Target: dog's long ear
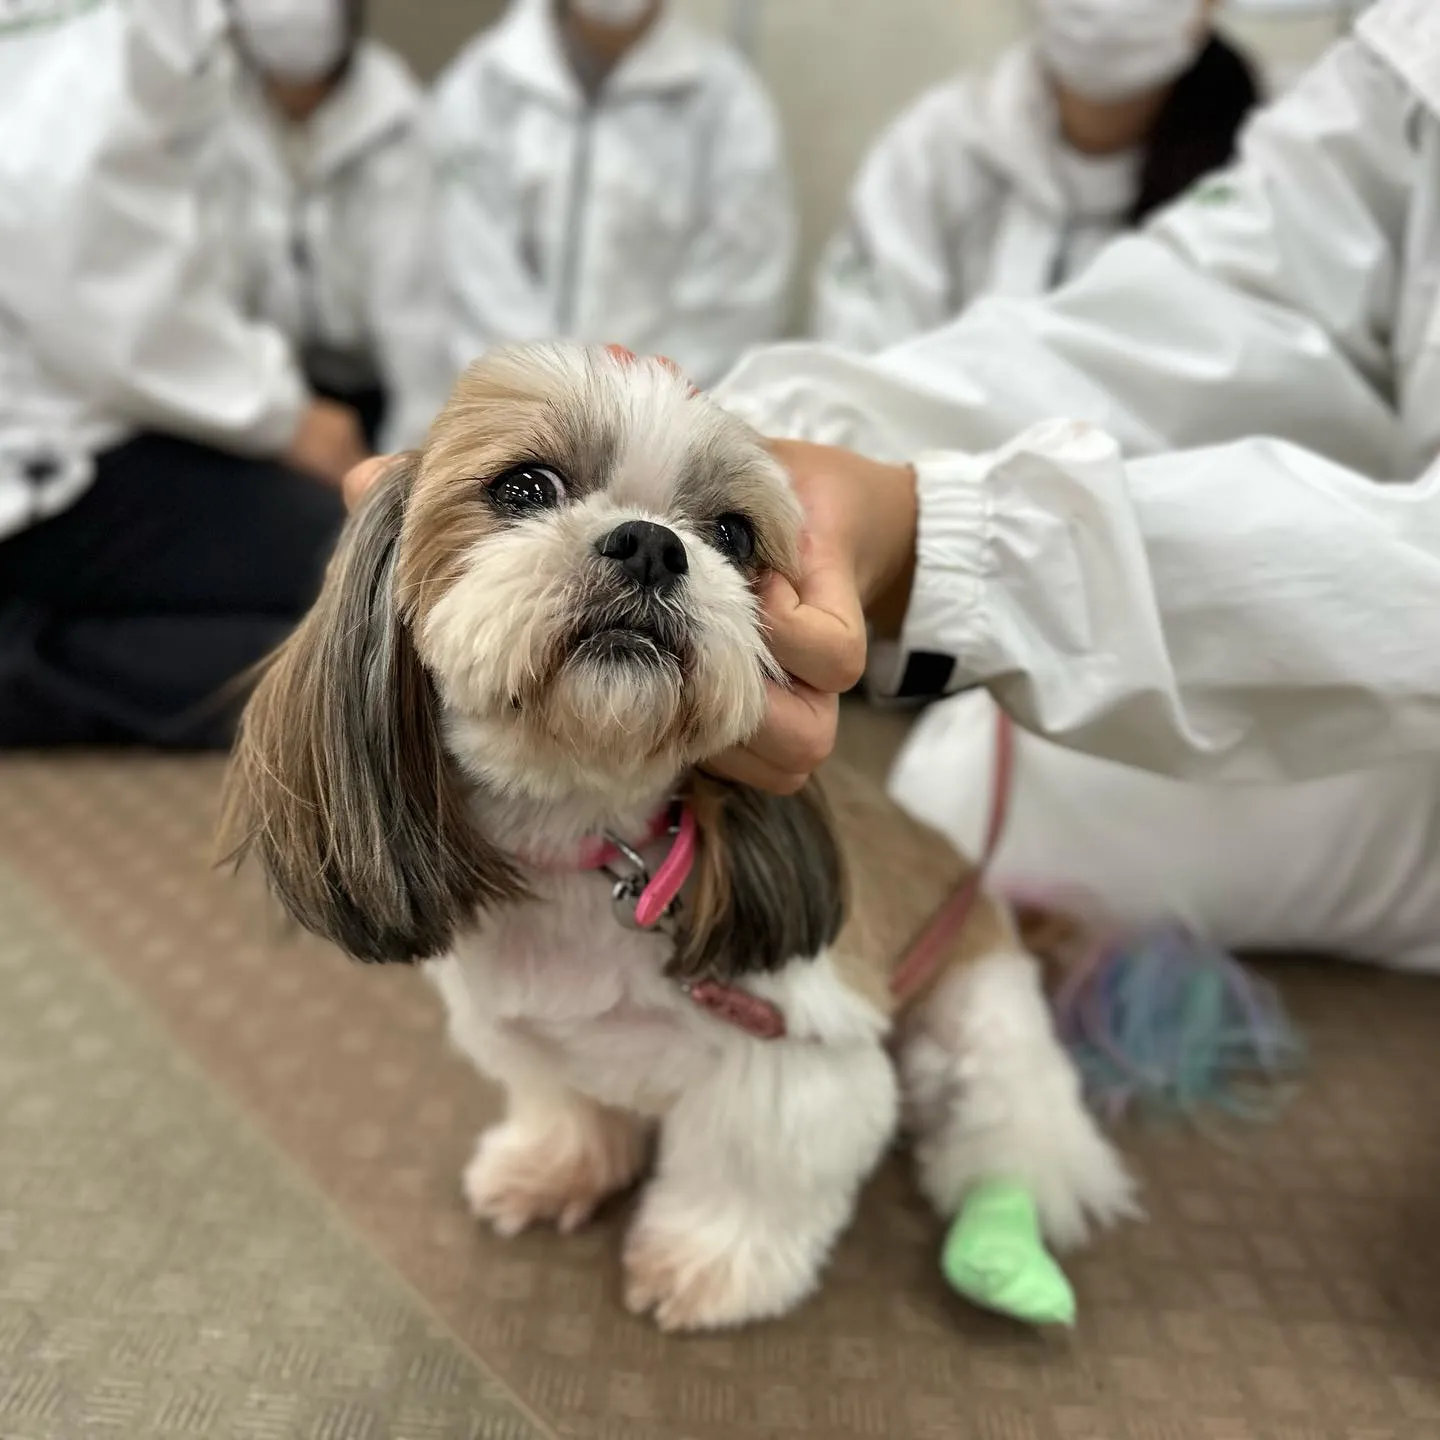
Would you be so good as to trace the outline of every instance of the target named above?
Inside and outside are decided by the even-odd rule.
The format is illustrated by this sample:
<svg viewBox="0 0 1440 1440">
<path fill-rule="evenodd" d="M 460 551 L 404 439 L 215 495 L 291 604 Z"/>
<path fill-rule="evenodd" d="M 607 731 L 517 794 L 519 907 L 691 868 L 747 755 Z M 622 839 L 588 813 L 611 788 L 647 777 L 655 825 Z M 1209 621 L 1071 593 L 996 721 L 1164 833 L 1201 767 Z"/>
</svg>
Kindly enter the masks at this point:
<svg viewBox="0 0 1440 1440">
<path fill-rule="evenodd" d="M 244 713 L 226 782 L 221 843 L 233 859 L 255 853 L 281 903 L 300 924 L 365 961 L 415 961 L 444 952 L 458 926 L 486 905 L 523 896 L 523 885 L 506 858 L 480 835 L 468 810 L 466 788 L 442 742 L 438 702 L 395 601 L 394 570 L 405 501 L 419 461 L 410 456 L 385 475 L 346 526 L 315 606 L 271 660 Z"/>
<path fill-rule="evenodd" d="M 824 794 L 814 780 L 795 796 L 781 797 L 695 773 L 690 780 L 687 796 L 697 823 L 697 857 L 694 881 L 669 972 L 680 978 L 734 978 L 740 974 L 776 970 L 793 959 L 817 956 L 834 941 L 844 922 L 848 900 L 844 860 Z"/>
</svg>

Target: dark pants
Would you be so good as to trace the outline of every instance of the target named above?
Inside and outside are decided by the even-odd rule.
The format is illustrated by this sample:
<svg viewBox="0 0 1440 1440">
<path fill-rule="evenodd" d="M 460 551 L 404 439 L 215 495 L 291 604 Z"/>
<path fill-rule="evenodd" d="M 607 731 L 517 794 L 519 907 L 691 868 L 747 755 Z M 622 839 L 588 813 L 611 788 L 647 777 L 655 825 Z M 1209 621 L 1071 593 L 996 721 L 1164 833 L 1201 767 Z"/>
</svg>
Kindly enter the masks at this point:
<svg viewBox="0 0 1440 1440">
<path fill-rule="evenodd" d="M 228 745 L 239 703 L 234 681 L 282 640 L 310 605 L 344 516 L 339 494 L 274 463 L 244 459 L 170 437 L 144 435 L 98 457 L 96 482 L 69 510 L 0 542 L 0 747 L 127 744 L 212 749 Z"/>
</svg>

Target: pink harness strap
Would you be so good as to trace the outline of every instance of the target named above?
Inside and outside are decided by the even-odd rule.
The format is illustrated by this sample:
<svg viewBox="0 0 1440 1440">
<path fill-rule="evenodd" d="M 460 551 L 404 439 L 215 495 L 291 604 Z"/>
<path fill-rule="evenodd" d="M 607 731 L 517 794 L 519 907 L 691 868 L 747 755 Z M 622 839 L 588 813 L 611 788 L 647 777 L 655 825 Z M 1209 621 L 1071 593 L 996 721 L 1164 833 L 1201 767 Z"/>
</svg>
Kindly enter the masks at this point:
<svg viewBox="0 0 1440 1440">
<path fill-rule="evenodd" d="M 783 1038 L 787 1032 L 786 1020 L 779 1007 L 751 992 L 716 981 L 699 981 L 684 987 L 691 1000 L 720 1019 L 737 1027 L 756 1038 L 766 1040 Z"/>
<path fill-rule="evenodd" d="M 901 1004 L 917 995 L 933 978 L 951 943 L 969 918 L 981 892 L 985 875 L 999 848 L 1007 821 L 1013 781 L 1014 759 L 1013 721 L 998 711 L 989 817 L 982 851 L 975 868 L 934 915 L 901 961 L 891 980 L 891 992 Z M 788 1033 L 784 1014 L 775 1004 L 742 988 L 714 980 L 699 980 L 682 987 L 693 1003 L 720 1019 L 763 1041 L 782 1038 Z M 636 900 L 635 923 L 642 929 L 652 929 L 665 917 L 693 871 L 697 850 L 697 825 L 689 806 L 682 806 L 671 848 Z M 540 868 L 602 870 L 627 857 L 611 842 L 598 841 L 567 865 Z M 653 817 L 645 837 L 634 848 L 654 843 L 671 830 L 673 813 L 669 806 Z"/>
<path fill-rule="evenodd" d="M 892 976 L 890 991 L 902 1003 L 921 991 L 933 977 L 951 942 L 967 921 L 980 894 L 984 878 L 1000 846 L 1007 819 L 1013 779 L 1014 759 L 1013 723 L 1005 712 L 997 710 L 993 776 L 987 829 L 982 851 L 974 871 L 961 883 L 920 934 Z"/>
<path fill-rule="evenodd" d="M 975 868 L 934 915 L 904 957 L 891 979 L 891 992 L 899 1003 L 913 998 L 930 982 L 954 939 L 969 918 L 982 889 L 984 877 L 999 848 L 1007 820 L 1013 781 L 1014 759 L 1013 723 L 1002 710 L 997 715 L 990 810 L 982 852 Z M 788 1033 L 785 1018 L 778 1006 L 746 990 L 713 981 L 700 981 L 687 988 L 692 1000 L 722 1020 L 764 1040 L 783 1038 Z"/>
</svg>

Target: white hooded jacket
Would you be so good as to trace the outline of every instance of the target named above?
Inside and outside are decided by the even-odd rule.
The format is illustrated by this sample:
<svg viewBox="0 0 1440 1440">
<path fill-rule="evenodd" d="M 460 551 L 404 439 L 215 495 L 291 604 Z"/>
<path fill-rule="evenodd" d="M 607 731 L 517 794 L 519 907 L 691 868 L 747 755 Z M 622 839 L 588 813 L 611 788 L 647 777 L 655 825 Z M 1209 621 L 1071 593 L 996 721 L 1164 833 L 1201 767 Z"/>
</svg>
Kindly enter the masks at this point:
<svg viewBox="0 0 1440 1440">
<path fill-rule="evenodd" d="M 668 355 L 701 385 L 715 382 L 750 345 L 775 337 L 783 324 L 797 232 L 778 119 L 759 82 L 736 52 L 686 26 L 667 6 L 589 101 L 567 57 L 552 0 L 517 0 L 505 18 L 463 50 L 439 82 L 434 113 L 442 191 L 441 225 L 454 301 L 456 360 L 463 364 L 491 345 L 563 336 Z"/>
<path fill-rule="evenodd" d="M 16 0 L 0 15 L 0 537 L 70 505 L 91 481 L 94 455 L 147 426 L 257 455 L 286 447 L 299 424 L 306 389 L 280 333 L 245 318 L 233 288 L 235 258 L 215 228 L 215 192 L 206 182 L 230 83 L 223 11 L 213 0 Z"/>
<path fill-rule="evenodd" d="M 1180 777 L 1270 781 L 1327 775 L 1440 752 L 1440 143 L 1440 11 L 1428 0 L 1381 0 L 1300 85 L 1250 124 L 1238 164 L 1166 212 L 1144 233 L 1119 239 L 1071 285 L 1043 300 L 984 299 L 957 322 L 865 361 L 818 346 L 779 347 L 750 358 L 721 389 L 720 396 L 766 431 L 841 443 L 880 457 L 919 460 L 919 565 L 902 641 L 908 670 L 930 670 L 936 691 L 983 683 L 1028 727 L 1076 749 Z"/>
<path fill-rule="evenodd" d="M 233 222 L 247 238 L 241 281 L 248 309 L 286 334 L 318 382 L 343 389 L 380 385 L 391 401 L 382 448 L 401 449 L 419 444 L 453 382 L 434 210 L 434 192 L 421 89 L 405 63 L 384 45 L 362 39 L 339 86 L 303 126 L 288 126 L 267 101 L 258 78 L 247 69 L 240 72 L 233 142 Z"/>
<path fill-rule="evenodd" d="M 1021 297 L 1043 294 L 1077 273 L 1124 225 L 1138 188 L 1140 151 L 1088 158 L 1062 142 L 1053 94 L 1032 43 L 1008 50 L 988 71 L 964 73 L 930 90 L 892 124 L 870 151 L 852 188 L 846 220 L 822 255 L 816 278 L 814 328 L 820 339 L 868 353 L 943 325 L 983 293 Z"/>
</svg>

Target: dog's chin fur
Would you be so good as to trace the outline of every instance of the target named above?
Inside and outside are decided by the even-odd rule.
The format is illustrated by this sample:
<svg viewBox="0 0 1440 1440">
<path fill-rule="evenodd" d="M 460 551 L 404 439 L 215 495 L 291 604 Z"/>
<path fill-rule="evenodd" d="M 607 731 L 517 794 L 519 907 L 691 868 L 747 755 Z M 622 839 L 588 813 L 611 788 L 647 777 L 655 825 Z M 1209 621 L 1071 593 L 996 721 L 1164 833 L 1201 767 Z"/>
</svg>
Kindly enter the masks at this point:
<svg viewBox="0 0 1440 1440">
<path fill-rule="evenodd" d="M 674 647 L 644 632 L 619 629 L 583 632 L 559 645 L 532 620 L 517 627 L 501 666 L 466 665 L 459 681 L 442 677 L 439 688 L 450 750 L 465 772 L 484 787 L 549 806 L 568 797 L 601 797 L 620 808 L 677 785 L 692 765 L 752 736 L 764 716 L 767 680 L 780 678 L 762 641 L 748 591 L 678 629 Z M 429 622 L 424 645 L 432 656 L 446 654 L 449 629 L 465 634 L 474 629 L 462 595 L 440 602 Z M 536 647 L 527 659 L 521 647 Z"/>
<path fill-rule="evenodd" d="M 235 854 L 257 853 L 273 888 L 295 919 L 365 961 L 433 960 L 456 1045 L 507 1089 L 507 1118 L 483 1137 L 464 1177 L 471 1209 L 506 1235 L 536 1220 L 572 1228 L 640 1173 L 658 1124 L 656 1167 L 626 1246 L 626 1302 L 671 1329 L 727 1326 L 786 1312 L 813 1290 L 862 1184 L 895 1133 L 902 1096 L 918 1128 L 922 1187 L 949 1220 L 973 1183 L 1001 1177 L 1030 1187 L 1050 1238 L 1069 1242 L 1128 1208 L 1129 1179 L 1082 1106 L 1074 1073 L 1051 1029 L 1037 971 L 1000 905 L 982 894 L 931 989 L 906 1013 L 896 1038 L 889 971 L 924 919 L 967 876 L 965 861 L 875 791 L 849 792 L 840 779 L 786 800 L 704 779 L 693 766 L 755 732 L 777 669 L 766 646 L 752 583 L 766 569 L 795 577 L 799 511 L 784 476 L 754 435 L 657 365 L 561 345 L 491 355 L 463 379 L 423 449 L 386 475 L 348 525 L 319 601 L 265 673 L 246 711 L 228 779 L 225 827 Z M 698 830 L 695 870 L 673 938 L 617 925 L 604 878 L 574 870 L 575 847 L 608 830 L 643 846 L 657 809 L 683 791 Z M 689 568 L 666 592 L 628 580 L 600 542 L 630 519 L 665 525 L 685 548 Z M 783 1011 L 789 1039 L 769 1045 L 698 1010 L 679 983 L 706 977 L 741 985 Z M 546 466 L 563 479 L 561 503 L 524 515 L 504 512 L 489 486 L 518 464 Z M 720 553 L 716 517 L 739 515 L 754 525 L 754 562 Z"/>
<path fill-rule="evenodd" d="M 618 814 L 645 803 L 657 804 L 680 789 L 684 776 L 697 761 L 743 739 L 759 721 L 729 728 L 682 725 L 684 680 L 672 663 L 622 686 L 585 664 L 559 678 L 544 717 L 519 713 L 482 716 L 451 710 L 446 715 L 447 746 L 464 772 L 485 791 L 548 808 L 570 801 L 585 813 Z M 597 828 L 611 828 L 609 818 Z"/>
</svg>

